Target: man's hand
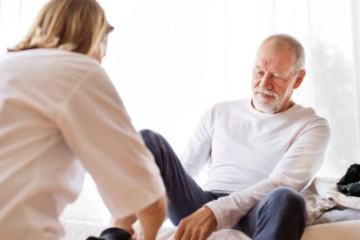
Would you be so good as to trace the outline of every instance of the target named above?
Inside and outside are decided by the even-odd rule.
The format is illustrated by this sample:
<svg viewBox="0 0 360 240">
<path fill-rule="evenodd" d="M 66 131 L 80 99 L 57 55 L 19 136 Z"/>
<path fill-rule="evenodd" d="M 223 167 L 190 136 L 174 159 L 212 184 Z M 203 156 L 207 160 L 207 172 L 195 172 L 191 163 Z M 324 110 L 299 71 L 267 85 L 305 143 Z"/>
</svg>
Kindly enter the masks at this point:
<svg viewBox="0 0 360 240">
<path fill-rule="evenodd" d="M 174 240 L 206 240 L 217 227 L 217 221 L 212 211 L 207 207 L 205 206 L 203 207 L 181 221 L 174 238 Z"/>
</svg>

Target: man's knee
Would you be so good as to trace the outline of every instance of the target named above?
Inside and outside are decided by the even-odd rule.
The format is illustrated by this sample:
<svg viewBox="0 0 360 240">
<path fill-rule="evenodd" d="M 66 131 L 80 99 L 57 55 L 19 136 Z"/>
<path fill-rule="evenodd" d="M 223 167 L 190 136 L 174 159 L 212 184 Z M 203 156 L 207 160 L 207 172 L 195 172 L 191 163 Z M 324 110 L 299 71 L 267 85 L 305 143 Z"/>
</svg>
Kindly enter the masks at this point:
<svg viewBox="0 0 360 240">
<path fill-rule="evenodd" d="M 156 163 L 160 169 L 162 169 L 164 162 L 165 161 L 166 161 L 168 156 L 168 152 L 172 152 L 170 145 L 169 145 L 164 137 L 158 133 L 148 129 L 144 129 L 139 132 L 141 135 L 147 148 L 148 148 L 154 157 Z"/>
<path fill-rule="evenodd" d="M 273 203 L 273 207 L 279 210 L 291 211 L 292 212 L 294 211 L 300 214 L 301 213 L 306 213 L 306 204 L 304 198 L 301 194 L 290 188 L 285 187 L 281 187 L 272 191 L 267 197 L 269 201 Z"/>
<path fill-rule="evenodd" d="M 161 153 L 161 148 L 159 144 L 159 134 L 153 131 L 148 129 L 146 129 L 139 131 L 139 132 L 146 146 L 150 151 L 156 160 L 157 160 Z"/>
<path fill-rule="evenodd" d="M 162 136 L 159 134 L 153 131 L 148 129 L 146 129 L 139 131 L 139 132 L 145 144 L 152 153 L 154 154 L 158 151 L 160 146 L 159 146 L 162 140 Z"/>
<path fill-rule="evenodd" d="M 140 130 L 139 132 L 141 135 L 144 141 L 149 139 L 153 139 L 156 135 L 157 134 L 153 131 L 149 129 L 142 129 L 144 130 Z"/>
<path fill-rule="evenodd" d="M 292 189 L 287 187 L 279 187 L 281 188 L 277 188 L 271 192 L 270 191 L 269 197 L 275 198 L 279 201 L 285 203 L 287 202 L 297 204 L 304 205 L 305 203 L 303 196 L 299 193 Z"/>
</svg>

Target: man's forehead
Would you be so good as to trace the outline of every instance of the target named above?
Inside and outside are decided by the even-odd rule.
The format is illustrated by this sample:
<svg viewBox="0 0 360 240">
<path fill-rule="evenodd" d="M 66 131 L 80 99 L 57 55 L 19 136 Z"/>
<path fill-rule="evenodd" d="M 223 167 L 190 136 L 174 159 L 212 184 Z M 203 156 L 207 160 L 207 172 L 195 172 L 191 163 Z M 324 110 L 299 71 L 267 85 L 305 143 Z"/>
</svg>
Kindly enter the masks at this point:
<svg viewBox="0 0 360 240">
<path fill-rule="evenodd" d="M 289 72 L 291 68 L 291 65 L 283 62 L 270 61 L 262 59 L 263 60 L 259 59 L 261 60 L 255 62 L 255 64 L 254 68 L 256 69 L 263 70 L 267 69 L 270 70 L 275 73 L 280 73 L 285 74 Z"/>
<path fill-rule="evenodd" d="M 257 69 L 259 69 L 260 70 L 268 67 L 268 64 L 261 64 L 259 65 L 255 64 L 254 68 Z M 273 69 L 273 72 L 284 72 L 284 70 L 278 69 Z"/>
<path fill-rule="evenodd" d="M 277 72 L 286 73 L 290 71 L 292 66 L 292 61 L 291 56 L 285 53 L 268 52 L 264 51 L 266 52 L 259 51 L 256 58 L 255 63 L 255 68 L 263 68 L 261 69 L 267 68 L 271 68 L 273 72 Z"/>
</svg>

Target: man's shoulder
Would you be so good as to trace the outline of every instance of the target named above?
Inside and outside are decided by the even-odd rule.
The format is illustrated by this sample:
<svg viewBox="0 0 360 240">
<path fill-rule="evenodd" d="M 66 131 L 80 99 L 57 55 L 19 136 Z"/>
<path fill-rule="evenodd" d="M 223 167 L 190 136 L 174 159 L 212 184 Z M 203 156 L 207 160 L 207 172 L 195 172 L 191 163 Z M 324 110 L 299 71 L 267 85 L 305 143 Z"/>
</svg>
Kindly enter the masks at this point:
<svg viewBox="0 0 360 240">
<path fill-rule="evenodd" d="M 319 127 L 324 127 L 328 129 L 330 128 L 328 120 L 324 117 L 320 115 L 311 107 L 304 107 L 300 105 L 297 105 L 296 109 L 292 112 L 295 114 L 296 121 L 300 123 L 304 124 L 308 127 L 306 128 Z"/>
<path fill-rule="evenodd" d="M 317 119 L 327 121 L 324 117 L 320 116 L 312 107 L 305 107 L 301 105 L 297 104 L 296 107 L 295 112 L 296 110 L 297 114 L 300 114 L 306 118 L 315 119 Z"/>
</svg>

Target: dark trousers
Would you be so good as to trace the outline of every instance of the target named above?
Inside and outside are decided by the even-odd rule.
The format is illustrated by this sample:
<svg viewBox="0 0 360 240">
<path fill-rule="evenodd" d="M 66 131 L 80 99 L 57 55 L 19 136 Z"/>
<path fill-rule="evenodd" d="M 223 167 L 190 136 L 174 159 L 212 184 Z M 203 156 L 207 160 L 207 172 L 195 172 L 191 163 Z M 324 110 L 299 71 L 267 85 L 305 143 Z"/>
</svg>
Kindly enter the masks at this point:
<svg viewBox="0 0 360 240">
<path fill-rule="evenodd" d="M 273 191 L 263 200 L 245 215 L 233 228 L 242 231 L 254 240 L 300 240 L 304 230 L 307 216 L 304 198 L 297 192 L 289 188 L 278 188 Z M 186 172 L 182 166 L 177 156 L 167 141 L 161 135 L 150 130 L 141 130 L 141 134 L 147 147 L 152 153 L 158 166 L 167 191 L 168 203 L 168 216 L 173 224 L 177 226 L 182 219 L 193 213 L 205 204 L 209 202 L 228 195 L 203 191 L 192 178 Z"/>
</svg>

